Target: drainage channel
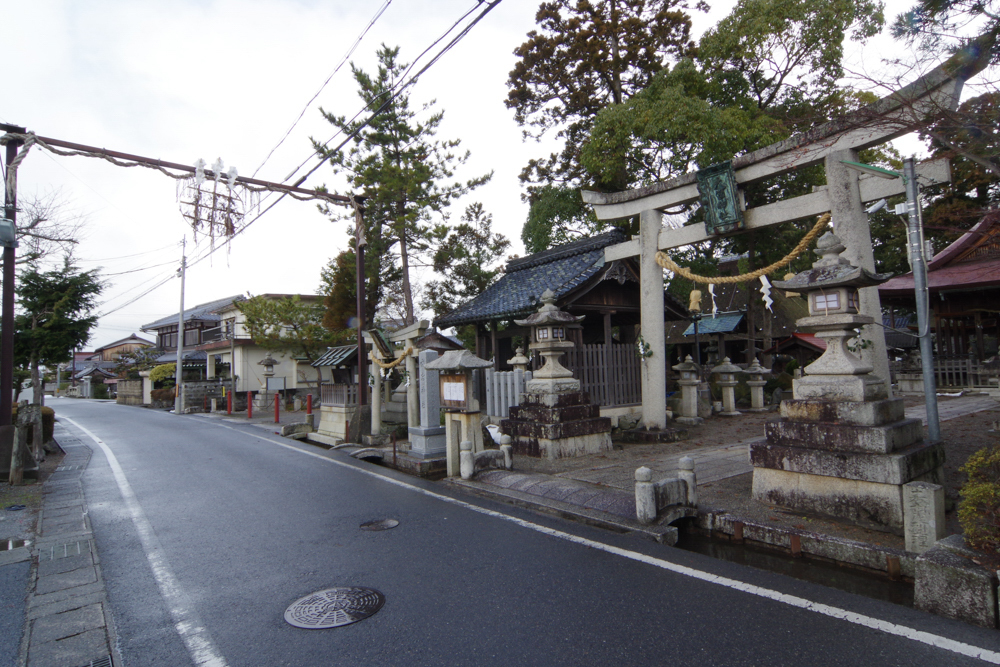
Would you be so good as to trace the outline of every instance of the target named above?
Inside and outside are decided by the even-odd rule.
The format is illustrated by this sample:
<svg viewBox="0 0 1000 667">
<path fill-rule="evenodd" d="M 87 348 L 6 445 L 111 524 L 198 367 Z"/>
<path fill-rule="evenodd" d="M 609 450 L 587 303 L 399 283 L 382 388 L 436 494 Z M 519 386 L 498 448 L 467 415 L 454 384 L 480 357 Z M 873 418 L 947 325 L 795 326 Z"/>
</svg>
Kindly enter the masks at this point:
<svg viewBox="0 0 1000 667">
<path fill-rule="evenodd" d="M 914 585 L 901 581 L 892 581 L 883 576 L 806 557 L 795 558 L 777 551 L 752 545 L 734 543 L 727 540 L 715 540 L 697 531 L 682 526 L 676 547 L 718 559 L 773 572 L 855 594 L 896 604 L 913 607 Z"/>
</svg>

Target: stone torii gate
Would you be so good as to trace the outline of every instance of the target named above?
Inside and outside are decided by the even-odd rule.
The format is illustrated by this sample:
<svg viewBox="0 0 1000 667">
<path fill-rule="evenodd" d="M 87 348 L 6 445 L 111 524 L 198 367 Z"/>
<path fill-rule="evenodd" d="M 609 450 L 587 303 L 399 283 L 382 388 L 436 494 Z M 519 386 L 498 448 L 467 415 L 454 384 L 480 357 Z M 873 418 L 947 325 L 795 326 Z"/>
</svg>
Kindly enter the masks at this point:
<svg viewBox="0 0 1000 667">
<path fill-rule="evenodd" d="M 905 193 L 903 179 L 888 180 L 860 174 L 848 168 L 843 161 L 857 162 L 857 151 L 879 145 L 912 131 L 927 118 L 957 107 L 964 82 L 984 68 L 987 59 L 961 53 L 922 78 L 858 112 L 852 118 L 831 122 L 732 160 L 737 187 L 770 178 L 797 168 L 824 163 L 828 185 L 811 193 L 743 211 L 744 232 L 831 212 L 837 233 L 847 248 L 844 256 L 857 266 L 875 271 L 868 217 L 862 203 Z M 662 210 L 698 201 L 697 173 L 690 173 L 645 187 L 619 193 L 582 192 L 584 202 L 592 205 L 599 220 L 614 220 L 640 215 L 640 234 L 631 241 L 605 248 L 606 262 L 638 256 L 641 274 L 641 331 L 655 355 L 642 365 L 642 424 L 649 429 L 666 427 L 666 382 L 664 308 L 663 269 L 656 263 L 656 251 L 684 246 L 721 236 L 709 232 L 703 222 L 672 229 L 662 225 Z M 862 353 L 877 375 L 889 381 L 889 369 L 883 329 L 877 324 L 866 326 L 861 335 L 874 343 Z M 950 182 L 950 170 L 946 159 L 920 164 L 918 176 L 932 183 Z M 860 289 L 862 314 L 883 322 L 877 287 Z"/>
</svg>

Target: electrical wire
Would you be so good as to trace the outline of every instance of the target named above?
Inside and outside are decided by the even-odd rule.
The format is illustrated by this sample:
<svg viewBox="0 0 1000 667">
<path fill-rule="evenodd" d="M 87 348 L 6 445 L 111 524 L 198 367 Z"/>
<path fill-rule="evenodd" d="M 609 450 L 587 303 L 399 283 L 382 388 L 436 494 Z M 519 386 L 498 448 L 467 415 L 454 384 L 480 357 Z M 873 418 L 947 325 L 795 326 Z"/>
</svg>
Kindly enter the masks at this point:
<svg viewBox="0 0 1000 667">
<path fill-rule="evenodd" d="M 306 104 L 298 116 L 283 136 L 253 173 L 252 177 L 255 177 L 286 139 L 302 119 L 308 109 L 351 56 L 370 30 L 390 5 L 393 0 L 386 0 L 343 57 L 339 63 L 317 91 Z"/>
</svg>

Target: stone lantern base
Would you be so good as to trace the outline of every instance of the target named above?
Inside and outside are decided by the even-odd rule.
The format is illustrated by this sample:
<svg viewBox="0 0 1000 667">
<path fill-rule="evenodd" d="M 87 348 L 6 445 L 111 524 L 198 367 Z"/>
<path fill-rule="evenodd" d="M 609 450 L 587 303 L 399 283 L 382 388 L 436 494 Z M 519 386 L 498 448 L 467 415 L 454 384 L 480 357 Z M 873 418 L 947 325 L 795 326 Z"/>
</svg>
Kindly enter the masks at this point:
<svg viewBox="0 0 1000 667">
<path fill-rule="evenodd" d="M 914 480 L 943 484 L 944 449 L 942 443 L 927 443 L 922 440 L 921 420 L 905 418 L 902 398 L 887 399 L 884 382 L 872 375 L 812 377 L 794 381 L 794 399 L 781 402 L 781 420 L 766 424 L 766 442 L 750 444 L 750 456 L 754 469 L 752 494 L 756 500 L 801 511 L 818 513 L 844 519 L 874 529 L 903 534 L 903 485 Z"/>
<path fill-rule="evenodd" d="M 515 454 L 552 459 L 598 453 L 611 450 L 611 419 L 600 415 L 599 406 L 590 402 L 589 394 L 579 391 L 579 381 L 575 381 L 577 390 L 557 393 L 532 391 L 535 385 L 529 385 L 526 392 L 521 395 L 519 405 L 510 408 L 510 417 L 501 421 L 500 426 L 502 434 L 511 436 Z"/>
</svg>

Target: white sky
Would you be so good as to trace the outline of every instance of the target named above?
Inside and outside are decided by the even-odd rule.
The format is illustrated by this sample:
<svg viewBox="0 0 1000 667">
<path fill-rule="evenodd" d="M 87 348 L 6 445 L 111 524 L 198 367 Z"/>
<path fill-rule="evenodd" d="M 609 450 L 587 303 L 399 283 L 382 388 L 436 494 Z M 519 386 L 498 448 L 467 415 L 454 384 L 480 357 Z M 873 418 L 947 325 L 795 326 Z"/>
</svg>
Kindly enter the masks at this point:
<svg viewBox="0 0 1000 667">
<path fill-rule="evenodd" d="M 0 119 L 46 136 L 181 163 L 220 158 L 244 176 L 252 175 L 380 7 L 383 0 L 218 0 L 214 1 L 104 0 L 0 0 L 8 75 L 0 111 Z M 456 221 L 468 202 L 481 201 L 494 218 L 494 229 L 509 236 L 515 253 L 524 254 L 519 232 L 527 213 L 517 176 L 527 159 L 548 154 L 553 147 L 521 141 L 521 131 L 504 105 L 507 75 L 514 63 L 513 51 L 533 27 L 539 0 L 505 0 L 410 90 L 414 109 L 433 98 L 445 113 L 438 138 L 460 138 L 472 156 L 459 176 L 467 178 L 494 170 L 493 180 L 453 207 L 452 219 Z M 20 196 L 58 191 L 69 211 L 85 214 L 90 221 L 75 256 L 83 269 L 101 266 L 106 274 L 174 262 L 148 270 L 109 277 L 101 313 L 117 308 L 177 269 L 181 238 L 187 235 L 189 256 L 204 251 L 206 240 L 193 247 L 191 233 L 177 209 L 175 181 L 145 168 L 124 169 L 89 157 L 57 157 L 35 147 L 18 171 Z M 286 199 L 234 241 L 230 252 L 221 251 L 188 271 L 186 306 L 241 293 L 314 293 L 319 283 L 320 268 L 346 246 L 345 223 L 332 223 L 311 204 Z M 408 63 L 476 3 L 472 0 L 394 0 L 351 58 L 366 71 L 374 71 L 375 51 L 381 43 L 401 46 L 401 60 Z M 318 106 L 351 117 L 360 107 L 349 68 L 345 64 L 257 177 L 278 182 L 312 153 L 307 137 L 330 138 L 333 128 L 319 115 Z M 102 318 L 90 344 L 93 348 L 140 331 L 139 326 L 178 311 L 180 282 L 174 279 L 136 302 Z M 879 53 L 900 48 L 886 38 L 865 48 L 863 59 L 870 70 Z M 304 184 L 344 190 L 327 166 Z M 733 4 L 719 1 L 710 16 L 695 16 L 699 34 Z M 910 2 L 893 0 L 886 14 L 891 18 Z"/>
</svg>

